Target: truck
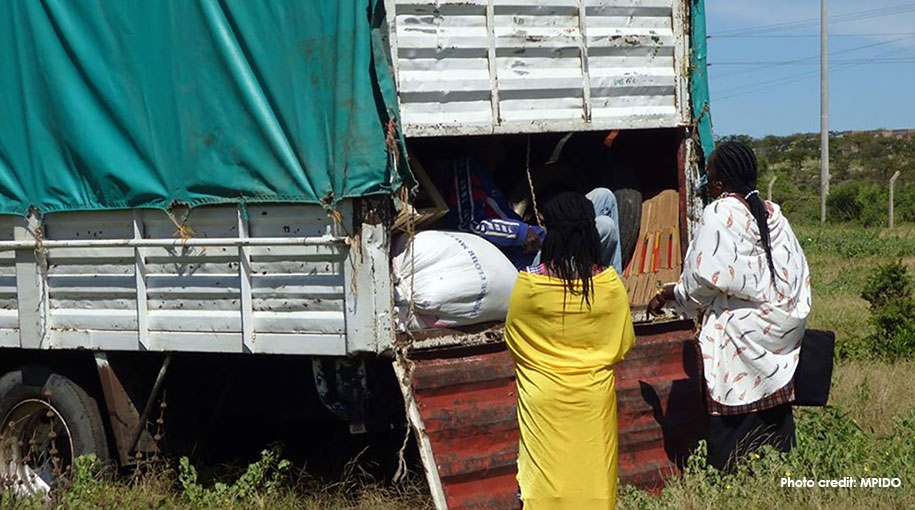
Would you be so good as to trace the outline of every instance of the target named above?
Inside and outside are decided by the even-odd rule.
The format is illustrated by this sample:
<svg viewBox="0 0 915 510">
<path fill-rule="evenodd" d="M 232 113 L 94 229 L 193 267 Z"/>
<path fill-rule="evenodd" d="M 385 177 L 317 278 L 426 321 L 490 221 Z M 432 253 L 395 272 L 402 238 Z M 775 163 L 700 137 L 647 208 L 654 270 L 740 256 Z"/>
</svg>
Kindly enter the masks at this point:
<svg viewBox="0 0 915 510">
<path fill-rule="evenodd" d="M 396 326 L 391 261 L 395 225 L 417 196 L 411 165 L 444 149 L 470 152 L 494 145 L 505 162 L 496 178 L 515 185 L 530 176 L 531 163 L 562 156 L 588 168 L 588 178 L 620 192 L 626 260 L 646 260 L 644 204 L 666 191 L 676 194 L 670 251 L 681 258 L 701 206 L 702 160 L 712 146 L 706 77 L 703 0 L 310 0 L 93 3 L 13 1 L 0 5 L 0 120 L 0 467 L 0 476 L 33 491 L 47 490 L 62 466 L 87 453 L 125 468 L 157 452 L 207 454 L 226 442 L 256 445 L 271 437 L 296 438 L 312 450 L 341 422 L 353 433 L 412 433 L 437 508 L 515 507 L 514 461 L 517 450 L 513 372 L 498 323 L 405 332 Z M 637 347 L 619 369 L 622 481 L 656 488 L 682 461 L 701 434 L 703 416 L 691 321 L 647 321 L 635 301 Z M 628 162 L 619 166 L 601 152 L 607 133 L 622 133 L 614 144 Z"/>
</svg>

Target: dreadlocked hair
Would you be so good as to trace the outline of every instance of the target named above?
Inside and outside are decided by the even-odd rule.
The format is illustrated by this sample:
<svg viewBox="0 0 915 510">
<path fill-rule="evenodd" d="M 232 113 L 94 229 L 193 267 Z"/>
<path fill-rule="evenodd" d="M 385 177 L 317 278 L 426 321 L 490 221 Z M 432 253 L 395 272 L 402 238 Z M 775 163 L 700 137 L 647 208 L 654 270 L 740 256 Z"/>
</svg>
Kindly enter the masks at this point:
<svg viewBox="0 0 915 510">
<path fill-rule="evenodd" d="M 600 261 L 600 239 L 595 223 L 595 213 L 593 204 L 583 195 L 571 192 L 564 192 L 549 201 L 543 211 L 544 223 L 547 233 L 541 252 L 541 259 L 550 273 L 563 280 L 564 292 L 582 296 L 582 301 L 590 308 L 594 292 L 592 278 L 593 267 Z"/>
<path fill-rule="evenodd" d="M 714 166 L 721 177 L 731 191 L 743 195 L 757 224 L 770 271 L 773 286 L 778 277 L 774 268 L 768 223 L 768 211 L 763 201 L 759 196 L 757 189 L 758 168 L 755 154 L 750 147 L 743 143 L 735 141 L 728 141 L 717 145 L 709 160 L 709 167 Z"/>
</svg>

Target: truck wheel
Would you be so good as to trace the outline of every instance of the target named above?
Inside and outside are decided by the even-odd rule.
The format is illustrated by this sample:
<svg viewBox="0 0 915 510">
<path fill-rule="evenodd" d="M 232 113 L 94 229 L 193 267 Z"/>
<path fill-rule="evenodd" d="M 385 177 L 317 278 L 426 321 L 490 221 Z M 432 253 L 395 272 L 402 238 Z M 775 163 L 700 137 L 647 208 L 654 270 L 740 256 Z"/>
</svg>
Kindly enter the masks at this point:
<svg viewBox="0 0 915 510">
<path fill-rule="evenodd" d="M 13 483 L 21 493 L 31 494 L 47 492 L 55 479 L 71 465 L 76 457 L 87 454 L 95 454 L 100 461 L 108 461 L 109 455 L 106 438 L 98 405 L 84 390 L 68 378 L 37 367 L 9 372 L 0 378 L 0 476 L 5 483 Z"/>
<path fill-rule="evenodd" d="M 639 238 L 642 208 L 642 194 L 638 189 L 628 188 L 621 188 L 613 191 L 617 199 L 619 219 L 620 243 L 622 263 L 624 269 L 627 267 L 634 253 Z"/>
</svg>

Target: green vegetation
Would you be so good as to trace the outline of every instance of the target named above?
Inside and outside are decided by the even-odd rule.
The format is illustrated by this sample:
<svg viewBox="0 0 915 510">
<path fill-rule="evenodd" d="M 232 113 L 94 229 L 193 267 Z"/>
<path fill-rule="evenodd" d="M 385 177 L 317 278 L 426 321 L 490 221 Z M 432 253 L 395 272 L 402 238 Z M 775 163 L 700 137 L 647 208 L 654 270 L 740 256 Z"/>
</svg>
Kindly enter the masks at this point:
<svg viewBox="0 0 915 510">
<path fill-rule="evenodd" d="M 877 270 L 868 280 L 861 295 L 870 305 L 872 334 L 868 338 L 871 342 L 876 355 L 890 359 L 907 358 L 915 354 L 915 296 L 913 292 L 915 285 L 908 273 L 907 267 L 898 261 L 879 266 Z"/>
<path fill-rule="evenodd" d="M 79 510 L 100 509 L 197 509 L 240 510 L 245 509 L 310 510 L 392 510 L 433 508 L 424 483 L 416 474 L 397 486 L 383 485 L 373 480 L 360 469 L 356 458 L 349 464 L 343 477 L 335 483 L 322 482 L 309 477 L 304 472 L 294 473 L 291 464 L 282 458 L 280 447 L 272 446 L 262 452 L 260 460 L 251 464 L 239 474 L 223 474 L 216 480 L 202 483 L 194 466 L 185 458 L 181 458 L 176 467 L 160 463 L 146 464 L 128 480 L 113 473 L 93 456 L 78 458 L 68 477 L 53 491 L 50 499 L 17 496 L 13 487 L 7 487 L 0 496 L 0 509 L 41 510 L 51 508 Z"/>
<path fill-rule="evenodd" d="M 895 192 L 896 221 L 915 222 L 915 131 L 873 131 L 869 132 L 835 132 L 830 134 L 830 194 L 827 201 L 828 219 L 835 222 L 851 221 L 865 226 L 885 226 L 887 221 L 888 199 L 888 181 L 896 170 L 901 173 Z M 813 221 L 819 219 L 819 134 L 798 134 L 787 136 L 769 136 L 759 139 L 738 135 L 723 138 L 740 140 L 755 148 L 760 164 L 759 188 L 764 192 L 772 177 L 779 177 L 773 188 L 773 200 L 781 204 L 786 213 L 796 221 Z"/>
<path fill-rule="evenodd" d="M 814 308 L 810 318 L 810 327 L 836 331 L 839 360 L 835 371 L 829 408 L 802 408 L 795 411 L 799 447 L 786 455 L 767 451 L 758 458 L 751 458 L 733 475 L 721 476 L 707 466 L 702 448 L 690 459 L 684 476 L 675 479 L 658 496 L 626 487 L 620 491 L 620 509 L 814 508 L 818 509 L 915 508 L 915 408 L 915 392 L 911 392 L 911 382 L 915 377 L 915 342 L 911 341 L 912 307 L 913 284 L 910 275 L 915 267 L 915 228 L 907 225 L 892 232 L 846 224 L 800 224 L 794 226 L 809 261 L 814 290 Z M 902 479 L 900 488 L 781 488 L 782 478 L 828 479 L 883 477 Z"/>
<path fill-rule="evenodd" d="M 915 480 L 911 466 L 915 459 L 915 411 L 899 418 L 889 435 L 874 434 L 840 407 L 829 407 L 819 410 L 798 410 L 797 415 L 798 447 L 788 454 L 779 454 L 770 448 L 752 456 L 732 475 L 722 476 L 706 465 L 703 447 L 691 457 L 684 476 L 674 480 L 658 497 L 628 487 L 623 489 L 619 507 L 625 509 L 663 509 L 776 508 L 831 508 L 858 509 L 915 507 Z M 848 476 L 857 482 L 862 478 L 900 478 L 901 488 L 826 487 L 782 487 L 782 479 L 802 480 L 840 480 Z"/>
<path fill-rule="evenodd" d="M 835 331 L 837 336 L 837 353 L 840 359 L 873 359 L 904 355 L 904 351 L 894 354 L 888 347 L 896 342 L 894 335 L 883 334 L 884 343 L 876 341 L 881 334 L 875 323 L 879 318 L 872 319 L 869 303 L 863 295 L 865 290 L 880 281 L 885 282 L 877 287 L 889 285 L 897 277 L 880 270 L 881 266 L 900 262 L 910 275 L 915 268 L 915 226 L 905 225 L 892 230 L 866 229 L 850 224 L 827 225 L 801 224 L 794 227 L 803 247 L 811 270 L 814 305 L 810 320 L 810 327 Z M 904 314 L 914 314 L 914 310 L 898 303 L 881 309 L 895 309 Z M 911 355 L 912 344 L 909 340 L 908 348 Z"/>
</svg>

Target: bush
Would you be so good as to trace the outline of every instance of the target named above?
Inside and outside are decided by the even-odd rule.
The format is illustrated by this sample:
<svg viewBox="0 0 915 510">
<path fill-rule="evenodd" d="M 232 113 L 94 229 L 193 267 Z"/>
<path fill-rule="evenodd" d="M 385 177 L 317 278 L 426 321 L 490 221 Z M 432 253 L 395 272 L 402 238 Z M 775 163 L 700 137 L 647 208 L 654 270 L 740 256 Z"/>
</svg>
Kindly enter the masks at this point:
<svg viewBox="0 0 915 510">
<path fill-rule="evenodd" d="M 179 482 L 188 501 L 196 506 L 222 507 L 240 502 L 251 503 L 260 496 L 276 497 L 285 485 L 291 465 L 290 461 L 282 458 L 280 446 L 275 444 L 262 451 L 260 460 L 249 465 L 246 471 L 233 483 L 229 484 L 218 482 L 211 487 L 205 487 L 198 483 L 198 472 L 186 457 L 181 457 L 179 465 Z"/>
<path fill-rule="evenodd" d="M 862 216 L 862 206 L 858 199 L 860 189 L 860 185 L 855 182 L 846 182 L 830 190 L 827 200 L 827 209 L 829 220 L 834 222 L 855 221 Z"/>
<path fill-rule="evenodd" d="M 830 220 L 840 222 L 851 221 L 859 223 L 865 226 L 881 226 L 887 224 L 888 198 L 888 191 L 885 186 L 879 186 L 875 184 L 863 184 L 856 181 L 847 181 L 831 189 L 827 201 L 827 213 Z"/>
<path fill-rule="evenodd" d="M 895 218 L 897 222 L 915 222 L 915 184 L 903 187 L 897 186 L 895 193 Z"/>
<path fill-rule="evenodd" d="M 816 191 L 801 189 L 793 183 L 790 175 L 780 174 L 773 188 L 773 200 L 781 206 L 783 212 L 793 222 L 811 222 L 819 220 L 820 205 Z M 762 193 L 769 180 L 768 176 L 758 182 Z"/>
<path fill-rule="evenodd" d="M 915 284 L 909 275 L 906 267 L 900 260 L 878 267 L 876 271 L 867 281 L 861 295 L 869 303 L 871 315 L 870 322 L 874 330 L 870 338 L 875 355 L 889 359 L 910 358 L 915 352 Z"/>
</svg>

